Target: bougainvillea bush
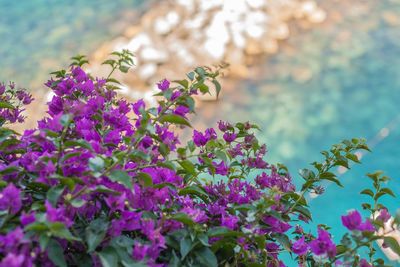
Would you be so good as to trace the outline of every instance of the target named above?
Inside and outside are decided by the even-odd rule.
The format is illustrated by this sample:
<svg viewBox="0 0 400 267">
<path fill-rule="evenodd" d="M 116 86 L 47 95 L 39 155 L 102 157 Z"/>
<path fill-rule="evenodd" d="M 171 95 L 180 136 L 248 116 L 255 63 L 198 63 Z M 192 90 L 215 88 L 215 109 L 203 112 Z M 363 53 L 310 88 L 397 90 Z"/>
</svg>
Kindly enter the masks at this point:
<svg viewBox="0 0 400 267">
<path fill-rule="evenodd" d="M 219 122 L 216 129 L 210 128 L 203 131 L 192 130 L 193 136 L 188 142 L 180 141 L 178 134 L 182 129 L 191 127 L 189 117 L 194 111 L 194 95 L 208 93 L 212 90 L 221 91 L 217 80 L 220 70 L 200 67 L 187 74 L 187 78 L 179 81 L 162 80 L 158 85 L 158 106 L 148 108 L 143 100 L 132 103 L 117 97 L 118 82 L 110 76 L 116 70 L 126 72 L 133 63 L 129 51 L 115 52 L 105 63 L 112 67 L 108 78 L 93 78 L 80 67 L 87 62 L 83 56 L 75 57 L 70 69 L 56 72 L 46 84 L 55 94 L 48 104 L 47 116 L 38 122 L 37 128 L 24 131 L 21 136 L 7 127 L 11 124 L 23 121 L 21 113 L 25 105 L 32 101 L 31 95 L 11 84 L 0 84 L 0 267 L 31 266 L 208 266 L 284 266 L 296 263 L 302 266 L 384 266 L 384 260 L 375 258 L 375 240 L 382 239 L 385 246 L 399 254 L 400 248 L 395 239 L 378 235 L 375 231 L 391 218 L 385 207 L 377 202 L 382 195 L 393 194 L 384 184 L 389 179 L 380 173 L 369 174 L 374 186 L 361 192 L 372 199 L 362 207 L 372 215 L 364 217 L 355 209 L 339 218 L 348 231 L 340 243 L 334 243 L 328 226 L 320 225 L 307 232 L 301 227 L 313 220 L 305 197 L 305 193 L 323 194 L 323 182 L 330 181 L 341 185 L 333 170 L 338 166 L 349 168 L 350 162 L 358 162 L 356 151 L 369 149 L 362 139 L 347 140 L 322 153 L 322 163 L 313 162 L 313 169 L 302 169 L 298 177 L 304 181 L 301 187 L 296 188 L 286 167 L 266 162 L 267 147 L 259 143 L 254 134 L 259 128 L 250 122 L 238 123 Z M 291 262 L 283 262 L 282 257 L 291 258 Z M 397 219 L 391 224 L 394 230 L 397 223 Z"/>
</svg>

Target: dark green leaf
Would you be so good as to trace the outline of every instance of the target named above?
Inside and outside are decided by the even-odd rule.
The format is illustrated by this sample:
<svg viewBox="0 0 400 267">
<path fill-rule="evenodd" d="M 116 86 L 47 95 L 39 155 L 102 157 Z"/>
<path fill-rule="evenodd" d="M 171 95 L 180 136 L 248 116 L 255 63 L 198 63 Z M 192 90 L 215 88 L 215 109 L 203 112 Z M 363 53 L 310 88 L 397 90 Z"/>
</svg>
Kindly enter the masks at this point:
<svg viewBox="0 0 400 267">
<path fill-rule="evenodd" d="M 89 167 L 92 171 L 97 172 L 101 172 L 104 167 L 104 161 L 101 157 L 97 156 L 93 158 L 90 158 L 89 161 Z"/>
<path fill-rule="evenodd" d="M 57 203 L 59 198 L 62 194 L 65 188 L 65 186 L 63 185 L 58 185 L 51 188 L 48 191 L 46 195 L 47 200 L 55 207 Z"/>
<path fill-rule="evenodd" d="M 171 219 L 181 222 L 187 225 L 193 225 L 195 224 L 191 217 L 185 213 L 176 213 L 171 216 Z"/>
<path fill-rule="evenodd" d="M 55 223 L 51 223 L 49 227 L 50 232 L 53 236 L 57 237 L 71 241 L 76 241 L 80 240 L 80 239 L 72 235 L 70 231 L 66 227 L 63 223 L 59 222 L 53 222 Z"/>
<path fill-rule="evenodd" d="M 106 247 L 100 252 L 98 254 L 99 257 L 103 267 L 114 267 L 118 266 L 118 254 L 114 248 L 110 247 Z"/>
<path fill-rule="evenodd" d="M 113 182 L 118 182 L 126 186 L 126 187 L 131 189 L 132 187 L 132 179 L 128 174 L 126 171 L 120 170 L 114 170 L 112 171 L 111 171 L 109 176 L 110 180 L 115 181 Z"/>
<path fill-rule="evenodd" d="M 204 264 L 204 266 L 211 267 L 218 267 L 218 262 L 216 257 L 212 250 L 207 247 L 204 247 L 199 250 L 196 251 L 196 255 L 197 255 L 196 259 L 202 264 Z"/>
<path fill-rule="evenodd" d="M 181 85 L 185 88 L 188 88 L 189 84 L 189 83 L 186 79 L 184 80 L 174 80 L 173 82 L 177 83 Z"/>
<path fill-rule="evenodd" d="M 80 147 L 85 148 L 91 150 L 92 150 L 92 146 L 86 141 L 81 139 L 76 139 L 78 140 L 68 140 L 64 142 L 64 146 L 67 147 Z"/>
<path fill-rule="evenodd" d="M 183 260 L 190 251 L 192 248 L 192 241 L 190 237 L 188 236 L 186 237 L 181 239 L 180 244 L 180 249 L 181 259 Z"/>
<path fill-rule="evenodd" d="M 387 188 L 383 188 L 379 191 L 381 192 L 385 192 L 383 193 L 388 194 L 392 196 L 393 197 L 395 197 L 395 195 L 391 189 Z"/>
<path fill-rule="evenodd" d="M 47 251 L 48 256 L 50 259 L 56 266 L 61 267 L 67 267 L 67 264 L 64 257 L 64 252 L 61 246 L 56 240 L 52 239 L 48 242 Z"/>
<path fill-rule="evenodd" d="M 347 158 L 353 161 L 353 162 L 360 163 L 359 159 L 358 158 L 355 154 L 348 153 L 347 155 L 346 153 L 346 158 Z"/>
<path fill-rule="evenodd" d="M 221 90 L 221 86 L 219 82 L 215 79 L 213 80 L 212 81 L 214 85 L 216 90 L 217 97 L 218 99 Z"/>
<path fill-rule="evenodd" d="M 189 173 L 193 175 L 197 174 L 196 173 L 195 168 L 195 166 L 191 161 L 187 160 L 183 160 L 178 162 L 182 167 L 184 169 Z"/>
<path fill-rule="evenodd" d="M 153 181 L 152 177 L 148 174 L 144 172 L 141 172 L 137 174 L 137 178 L 140 183 L 145 187 L 149 187 L 153 185 Z"/>
<path fill-rule="evenodd" d="M 194 185 L 192 186 L 188 186 L 184 188 L 179 191 L 179 195 L 195 195 L 201 198 L 202 200 L 207 201 L 208 201 L 209 196 L 208 195 L 201 187 Z"/>
<path fill-rule="evenodd" d="M 400 256 L 400 246 L 398 242 L 395 238 L 391 237 L 384 237 L 384 243 L 395 253 Z"/>
<path fill-rule="evenodd" d="M 103 240 L 106 234 L 108 227 L 109 223 L 103 218 L 98 218 L 90 223 L 85 230 L 86 244 L 87 242 L 88 248 L 88 253 L 93 252 L 97 247 Z"/>
<path fill-rule="evenodd" d="M 0 108 L 13 109 L 14 109 L 14 106 L 11 104 L 7 102 L 1 101 L 0 102 Z"/>
<path fill-rule="evenodd" d="M 167 114 L 162 116 L 161 116 L 159 120 L 162 123 L 168 122 L 169 123 L 181 125 L 185 125 L 191 127 L 190 123 L 184 118 L 178 115 L 172 114 Z"/>
<path fill-rule="evenodd" d="M 368 195 L 372 197 L 374 196 L 374 195 L 373 191 L 369 189 L 366 189 L 362 191 L 361 190 L 360 194 Z"/>
</svg>

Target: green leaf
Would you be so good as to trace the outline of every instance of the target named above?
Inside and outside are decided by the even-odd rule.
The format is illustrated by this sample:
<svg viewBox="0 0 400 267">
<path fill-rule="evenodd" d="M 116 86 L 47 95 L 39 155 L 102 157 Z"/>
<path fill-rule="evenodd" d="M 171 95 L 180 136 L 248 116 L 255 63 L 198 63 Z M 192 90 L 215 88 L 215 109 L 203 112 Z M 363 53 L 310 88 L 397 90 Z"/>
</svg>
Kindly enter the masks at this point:
<svg viewBox="0 0 400 267">
<path fill-rule="evenodd" d="M 192 81 L 194 80 L 195 74 L 193 71 L 191 72 L 190 72 L 186 74 L 188 78 Z"/>
<path fill-rule="evenodd" d="M 390 249 L 398 255 L 400 256 L 400 246 L 398 242 L 395 238 L 391 237 L 384 237 L 384 242 L 389 248 L 390 246 Z"/>
<path fill-rule="evenodd" d="M 79 208 L 86 204 L 86 201 L 82 199 L 72 199 L 74 200 L 70 201 L 70 203 L 73 207 L 78 208 Z"/>
<path fill-rule="evenodd" d="M 71 120 L 71 115 L 69 114 L 65 114 L 61 116 L 60 121 L 60 122 L 63 127 L 66 127 L 70 124 Z"/>
<path fill-rule="evenodd" d="M 64 257 L 64 252 L 61 246 L 56 240 L 52 239 L 51 239 L 48 244 L 47 252 L 48 256 L 53 263 L 57 266 L 60 267 L 67 267 L 67 264 Z"/>
<path fill-rule="evenodd" d="M 178 162 L 182 167 L 185 170 L 189 173 L 193 175 L 197 174 L 196 173 L 195 168 L 195 166 L 191 161 L 187 160 L 183 160 Z"/>
<path fill-rule="evenodd" d="M 106 234 L 108 227 L 109 223 L 104 219 L 102 218 L 98 218 L 90 223 L 85 230 L 86 244 L 87 242 L 88 248 L 88 253 L 93 252 L 97 247 L 103 240 Z"/>
<path fill-rule="evenodd" d="M 391 189 L 387 188 L 383 188 L 379 191 L 382 192 L 386 193 L 384 194 L 389 194 L 390 196 L 395 197 L 395 195 Z"/>
<path fill-rule="evenodd" d="M 278 234 L 274 236 L 274 237 L 278 242 L 279 243 L 284 247 L 286 251 L 291 251 L 291 244 L 289 239 L 286 235 L 282 234 Z"/>
<path fill-rule="evenodd" d="M 45 233 L 43 233 L 39 235 L 39 243 L 40 247 L 42 250 L 46 250 L 47 247 L 50 240 L 50 237 Z"/>
<path fill-rule="evenodd" d="M 204 77 L 206 73 L 206 72 L 203 67 L 197 67 L 195 70 L 195 71 L 200 77 Z"/>
<path fill-rule="evenodd" d="M 364 190 L 359 193 L 361 194 L 368 195 L 372 197 L 374 196 L 374 194 L 372 190 L 368 189 L 364 189 Z"/>
<path fill-rule="evenodd" d="M 119 68 L 120 71 L 124 73 L 127 73 L 130 68 L 131 67 L 127 66 L 121 65 Z"/>
<path fill-rule="evenodd" d="M 181 259 L 183 260 L 191 250 L 192 248 L 192 241 L 190 237 L 189 236 L 185 236 L 187 237 L 181 239 L 180 244 L 180 249 Z"/>
<path fill-rule="evenodd" d="M 212 81 L 214 85 L 216 90 L 217 97 L 218 99 L 221 90 L 221 86 L 219 82 L 215 79 L 213 80 Z"/>
<path fill-rule="evenodd" d="M 221 150 L 218 150 L 214 151 L 215 156 L 220 159 L 224 161 L 225 162 L 227 162 L 227 158 L 226 153 Z"/>
<path fill-rule="evenodd" d="M 148 174 L 144 172 L 141 172 L 137 174 L 137 178 L 140 183 L 145 187 L 149 187 L 153 185 L 153 181 L 152 177 Z"/>
<path fill-rule="evenodd" d="M 112 59 L 107 59 L 109 60 L 104 60 L 106 61 L 102 62 L 103 65 L 107 65 L 114 66 L 114 65 L 116 62 L 116 61 Z"/>
<path fill-rule="evenodd" d="M 179 195 L 195 195 L 199 197 L 204 201 L 207 202 L 209 198 L 208 194 L 203 189 L 198 186 L 194 185 L 192 186 L 188 186 L 184 188 L 179 191 Z"/>
<path fill-rule="evenodd" d="M 79 140 L 68 140 L 64 142 L 64 146 L 69 147 L 76 147 L 76 146 L 84 148 L 91 150 L 92 150 L 92 146 L 86 141 L 82 139 L 77 139 Z"/>
<path fill-rule="evenodd" d="M 183 80 L 174 80 L 173 82 L 180 84 L 182 86 L 187 89 L 189 85 L 189 82 L 185 79 Z"/>
<path fill-rule="evenodd" d="M 330 177 L 320 178 L 322 179 L 330 181 L 336 183 L 338 186 L 343 187 L 343 186 L 340 181 L 336 178 L 336 176 L 332 177 Z"/>
<path fill-rule="evenodd" d="M 209 241 L 209 239 L 207 235 L 203 234 L 202 234 L 198 236 L 199 241 L 205 246 L 208 246 L 206 247 L 210 246 Z"/>
<path fill-rule="evenodd" d="M 121 84 L 119 81 L 113 78 L 109 78 L 105 81 L 112 83 Z"/>
<path fill-rule="evenodd" d="M 197 258 L 196 256 L 197 261 L 198 261 L 205 266 L 210 267 L 218 267 L 218 263 L 217 259 L 215 255 L 210 248 L 206 247 L 204 247 L 197 251 L 196 252 Z"/>
<path fill-rule="evenodd" d="M 233 231 L 225 227 L 220 226 L 216 226 L 216 227 L 211 228 L 207 231 L 207 235 L 210 237 L 219 237 L 223 236 L 224 237 L 235 236 L 239 236 L 241 235 L 239 232 Z"/>
<path fill-rule="evenodd" d="M 59 198 L 63 192 L 65 188 L 65 186 L 63 185 L 58 185 L 51 188 L 48 191 L 46 195 L 47 200 L 53 205 L 51 206 L 56 206 L 57 203 Z"/>
<path fill-rule="evenodd" d="M 0 102 L 0 108 L 13 109 L 14 109 L 14 106 L 11 104 L 7 102 L 1 101 Z"/>
<path fill-rule="evenodd" d="M 113 170 L 112 172 L 111 170 L 109 177 L 112 181 L 121 183 L 122 184 L 131 189 L 132 187 L 132 179 L 128 174 L 126 171 L 120 170 Z"/>
<path fill-rule="evenodd" d="M 14 134 L 18 134 L 15 131 L 10 129 L 1 127 L 0 130 L 0 142 L 3 142 L 5 140 L 10 136 Z"/>
<path fill-rule="evenodd" d="M 315 178 L 315 174 L 312 170 L 306 169 L 301 169 L 300 171 L 299 169 L 299 174 L 306 180 L 310 180 Z"/>
<path fill-rule="evenodd" d="M 355 154 L 347 153 L 346 155 L 346 159 L 347 158 L 353 161 L 353 162 L 360 163 L 360 161 L 356 155 Z"/>
<path fill-rule="evenodd" d="M 101 172 L 104 167 L 104 161 L 101 157 L 97 156 L 93 158 L 90 158 L 89 161 L 89 167 L 92 171 L 97 172 Z"/>
<path fill-rule="evenodd" d="M 178 115 L 172 114 L 167 114 L 162 116 L 161 116 L 159 120 L 162 123 L 168 122 L 169 123 L 181 125 L 185 125 L 191 127 L 190 123 L 184 118 Z"/>
<path fill-rule="evenodd" d="M 100 252 L 98 254 L 99 257 L 103 267 L 114 267 L 118 266 L 118 254 L 114 248 L 110 247 L 106 247 Z"/>
<path fill-rule="evenodd" d="M 71 241 L 78 241 L 81 239 L 72 235 L 70 231 L 66 227 L 63 223 L 59 222 L 53 222 L 55 223 L 51 223 L 49 227 L 50 232 L 53 236 L 57 237 Z"/>
<path fill-rule="evenodd" d="M 193 225 L 195 224 L 191 217 L 185 213 L 176 213 L 171 216 L 171 219 L 181 222 L 187 225 Z"/>
<path fill-rule="evenodd" d="M 296 211 L 300 213 L 307 218 L 311 220 L 312 218 L 312 216 L 310 212 L 307 208 L 306 208 L 302 206 L 298 205 L 292 210 L 295 211 Z"/>
</svg>

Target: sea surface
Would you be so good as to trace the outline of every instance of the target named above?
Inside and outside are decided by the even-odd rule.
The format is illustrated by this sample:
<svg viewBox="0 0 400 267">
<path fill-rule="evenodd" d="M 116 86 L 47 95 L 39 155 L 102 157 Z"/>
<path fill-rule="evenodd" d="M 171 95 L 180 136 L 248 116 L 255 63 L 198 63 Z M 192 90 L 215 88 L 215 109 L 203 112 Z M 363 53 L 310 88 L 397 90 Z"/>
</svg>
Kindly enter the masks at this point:
<svg viewBox="0 0 400 267">
<path fill-rule="evenodd" d="M 298 169 L 310 166 L 311 162 L 323 159 L 319 152 L 344 139 L 362 137 L 367 139 L 373 152 L 363 155 L 361 165 L 356 165 L 349 171 L 342 173 L 340 178 L 345 188 L 340 190 L 336 185 L 326 185 L 326 193 L 316 198 L 309 199 L 315 222 L 330 225 L 337 242 L 346 231 L 339 218 L 352 208 L 359 208 L 361 203 L 369 200 L 358 193 L 372 184 L 364 174 L 382 169 L 393 180 L 387 185 L 400 197 L 400 1 L 390 0 L 369 1 L 361 0 L 342 1 L 334 0 L 322 0 L 318 3 L 328 12 L 328 18 L 323 24 L 311 27 L 304 25 L 291 25 L 291 37 L 281 44 L 281 49 L 276 55 L 267 57 L 252 71 L 253 75 L 244 81 L 238 81 L 234 89 L 223 95 L 220 101 L 203 104 L 197 118 L 204 125 L 212 125 L 222 118 L 230 121 L 249 120 L 258 123 L 262 129 L 258 136 L 268 145 L 270 162 L 284 162 L 291 171 L 296 184 L 300 184 Z M 143 1 L 113 0 L 84 1 L 76 0 L 63 1 L 39 0 L 24 1 L 0 0 L 0 80 L 13 80 L 34 90 L 39 89 L 49 71 L 65 66 L 70 56 L 79 53 L 89 53 L 101 44 L 123 32 L 123 28 L 143 10 Z M 393 213 L 400 207 L 398 201 L 384 196 L 383 201 Z M 317 223 L 312 223 L 311 230 L 315 231 Z"/>
<path fill-rule="evenodd" d="M 44 81 L 48 78 L 48 73 L 66 67 L 70 61 L 70 57 L 80 54 L 89 55 L 104 42 L 108 41 L 122 34 L 127 25 L 135 23 L 145 8 L 152 1 L 138 0 L 24 0 L 20 1 L 8 0 L 0 0 L 0 81 L 16 81 L 20 86 L 28 88 L 33 91 L 40 90 Z"/>
<path fill-rule="evenodd" d="M 341 224 L 341 216 L 346 214 L 348 210 L 356 208 L 361 211 L 361 203 L 368 202 L 368 198 L 359 194 L 363 189 L 373 187 L 365 174 L 380 170 L 393 179 L 387 185 L 396 195 L 400 197 L 400 1 L 391 1 L 387 0 L 373 1 L 356 0 L 348 1 L 320 0 L 319 4 L 329 13 L 327 19 L 323 24 L 310 27 L 306 25 L 291 25 L 291 35 L 288 40 L 282 43 L 280 50 L 276 55 L 267 57 L 261 65 L 253 69 L 251 78 L 237 83 L 234 90 L 225 93 L 217 103 L 205 103 L 199 116 L 199 121 L 206 119 L 208 125 L 212 125 L 222 118 L 233 122 L 239 120 L 256 122 L 263 130 L 257 135 L 267 144 L 270 162 L 282 162 L 288 166 L 297 185 L 302 182 L 298 174 L 299 169 L 312 167 L 310 163 L 323 160 L 320 150 L 329 149 L 332 144 L 355 137 L 366 138 L 373 152 L 362 155 L 362 165 L 354 165 L 350 171 L 336 170 L 344 187 L 343 189 L 333 184 L 326 184 L 326 193 L 316 198 L 309 197 L 314 222 L 307 228 L 315 232 L 317 222 L 331 226 L 335 239 L 338 243 L 346 230 Z M 394 215 L 399 207 L 399 200 L 384 196 L 381 200 Z"/>
</svg>

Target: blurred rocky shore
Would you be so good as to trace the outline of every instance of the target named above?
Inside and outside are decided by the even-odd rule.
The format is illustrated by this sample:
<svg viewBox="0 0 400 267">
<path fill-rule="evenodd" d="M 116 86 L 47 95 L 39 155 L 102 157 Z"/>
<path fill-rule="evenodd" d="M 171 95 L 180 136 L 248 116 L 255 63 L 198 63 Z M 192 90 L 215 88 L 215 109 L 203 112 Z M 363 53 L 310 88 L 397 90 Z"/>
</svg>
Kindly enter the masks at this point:
<svg viewBox="0 0 400 267">
<path fill-rule="evenodd" d="M 224 93 L 233 90 L 236 79 L 246 78 L 252 75 L 252 67 L 264 62 L 267 56 L 277 53 L 281 42 L 290 37 L 290 23 L 300 24 L 302 28 L 308 29 L 314 24 L 323 22 L 326 18 L 326 12 L 317 6 L 316 1 L 306 0 L 281 0 L 277 1 L 255 0 L 168 0 L 153 3 L 136 24 L 128 27 L 120 37 L 105 43 L 91 54 L 89 58 L 91 63 L 86 70 L 97 76 L 108 76 L 109 67 L 101 64 L 108 57 L 112 51 L 127 49 L 131 50 L 135 55 L 135 67 L 130 70 L 128 74 L 115 73 L 115 78 L 123 83 L 122 95 L 131 99 L 144 98 L 147 102 L 152 102 L 156 82 L 163 78 L 174 79 L 182 78 L 183 74 L 198 66 L 210 66 L 224 62 L 228 63 L 229 67 L 226 73 L 231 79 L 224 79 Z M 51 97 L 51 93 L 44 94 L 40 92 L 35 95 L 36 101 L 28 108 L 29 120 L 21 128 L 35 126 L 36 119 L 40 118 L 44 115 L 43 104 Z M 216 96 L 212 95 L 201 100 L 214 100 Z M 299 75 L 308 75 L 301 72 Z"/>
<path fill-rule="evenodd" d="M 250 67 L 264 61 L 266 55 L 278 53 L 279 47 L 279 42 L 286 39 L 290 36 L 289 23 L 294 21 L 310 28 L 312 24 L 324 22 L 326 15 L 325 11 L 318 7 L 314 1 L 292 0 L 269 1 L 261 0 L 219 0 L 171 0 L 158 2 L 142 17 L 139 23 L 126 29 L 124 35 L 100 47 L 91 57 L 90 71 L 96 74 L 105 75 L 109 70 L 100 64 L 109 56 L 110 52 L 117 50 L 128 49 L 136 55 L 136 66 L 127 74 L 116 77 L 125 84 L 124 93 L 133 98 L 145 98 L 150 101 L 151 87 L 162 78 L 177 79 L 187 72 L 197 66 L 210 66 L 224 62 L 229 64 L 228 75 L 237 78 L 247 78 L 250 73 Z M 212 95 L 209 99 L 216 98 Z"/>
</svg>

